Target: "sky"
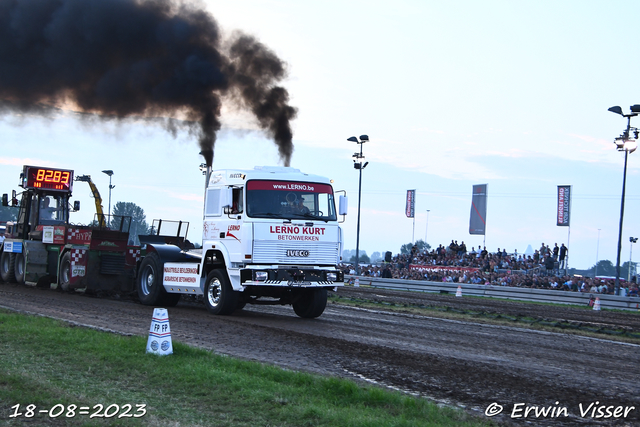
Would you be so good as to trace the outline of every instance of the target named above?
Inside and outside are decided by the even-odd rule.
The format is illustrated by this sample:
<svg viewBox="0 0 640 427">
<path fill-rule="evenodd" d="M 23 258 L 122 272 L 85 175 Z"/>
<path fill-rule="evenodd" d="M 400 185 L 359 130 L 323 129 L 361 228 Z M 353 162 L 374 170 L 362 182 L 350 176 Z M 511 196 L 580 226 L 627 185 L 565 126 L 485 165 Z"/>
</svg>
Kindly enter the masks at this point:
<svg viewBox="0 0 640 427">
<path fill-rule="evenodd" d="M 640 66 L 631 18 L 640 12 L 640 4 L 633 1 L 408 1 L 245 1 L 227 2 L 208 0 L 200 4 L 216 18 L 225 35 L 239 30 L 255 36 L 287 63 L 288 77 L 282 82 L 299 114 L 292 124 L 294 134 L 291 167 L 334 179 L 334 190 L 347 190 L 350 211 L 344 223 L 345 249 L 355 249 L 359 178 L 351 157 L 360 147 L 346 138 L 368 134 L 363 153 L 368 164 L 362 175 L 360 250 L 398 253 L 402 244 L 424 238 L 432 246 L 464 241 L 469 249 L 485 243 L 489 251 L 505 248 L 509 252 L 563 243 L 569 246 L 569 267 L 590 268 L 599 259 L 616 260 L 624 159 L 612 142 L 626 127 L 626 119 L 606 110 L 617 104 L 626 112 L 640 100 L 634 73 Z M 134 202 L 144 209 L 149 222 L 156 218 L 190 221 L 189 240 L 201 241 L 204 183 L 197 141 L 185 131 L 173 136 L 151 120 L 106 121 L 79 120 L 73 111 L 64 111 L 52 118 L 7 115 L 0 117 L 0 193 L 17 190 L 22 164 L 75 169 L 76 174 L 91 174 L 107 209 L 109 178 L 101 170 L 113 169 L 112 207 L 117 201 Z M 215 169 L 240 168 L 279 164 L 277 148 L 244 112 L 222 109 L 223 129 L 219 132 L 214 155 Z M 630 260 L 629 236 L 640 237 L 640 154 L 629 154 L 621 263 Z M 468 234 L 473 184 L 488 184 L 486 236 Z M 556 196 L 558 184 L 573 186 L 571 227 L 556 227 Z M 72 221 L 85 224 L 93 218 L 93 202 L 88 185 L 76 181 L 72 200 L 81 200 L 81 211 L 72 215 Z M 406 190 L 416 189 L 416 222 L 405 216 Z M 631 118 L 631 125 L 640 126 L 640 118 Z"/>
</svg>

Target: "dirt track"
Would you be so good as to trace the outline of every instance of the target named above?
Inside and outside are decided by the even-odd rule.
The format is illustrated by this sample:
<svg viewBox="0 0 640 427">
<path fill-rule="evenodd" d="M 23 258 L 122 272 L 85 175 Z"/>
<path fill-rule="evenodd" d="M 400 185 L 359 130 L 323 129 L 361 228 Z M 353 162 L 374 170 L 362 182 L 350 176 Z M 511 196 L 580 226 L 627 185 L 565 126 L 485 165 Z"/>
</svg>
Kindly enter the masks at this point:
<svg viewBox="0 0 640 427">
<path fill-rule="evenodd" d="M 595 312 L 590 309 L 559 305 L 534 304 L 515 301 L 508 301 L 491 298 L 458 298 L 453 295 L 399 291 L 364 287 L 358 288 L 349 286 L 341 289 L 338 295 L 342 298 L 368 301 L 376 303 L 392 303 L 397 306 L 420 307 L 472 314 L 486 315 L 490 319 L 494 313 L 510 318 L 524 318 L 541 321 L 547 323 L 558 322 L 566 325 L 583 326 L 585 330 L 591 329 L 622 330 L 640 336 L 640 313 L 635 313 L 628 311 L 605 311 Z"/>
<path fill-rule="evenodd" d="M 527 425 L 640 425 L 640 388 L 638 370 L 640 346 L 577 336 L 399 313 L 353 308 L 332 304 L 319 319 L 311 320 L 297 318 L 290 307 L 250 306 L 230 316 L 210 316 L 200 303 L 186 301 L 168 310 L 173 339 L 222 353 L 290 368 L 360 379 L 428 397 L 441 402 L 462 406 L 482 416 L 493 402 L 503 406 L 503 413 L 493 418 L 506 424 Z M 153 309 L 131 301 L 95 298 L 8 284 L 0 284 L 0 306 L 35 313 L 128 334 L 147 335 Z M 369 289 L 344 288 L 339 291 L 339 295 L 398 302 L 420 298 L 427 304 L 452 304 L 486 306 L 505 313 L 521 312 L 531 307 L 523 303 L 467 298 L 445 300 L 441 296 Z M 626 417 L 592 418 L 590 410 L 586 417 L 580 417 L 580 403 L 584 409 L 593 401 L 606 406 L 636 407 Z M 621 314 L 606 312 L 597 313 L 596 321 L 638 328 L 639 315 L 633 312 Z M 545 317 L 586 322 L 594 316 L 592 311 L 550 307 Z M 524 417 L 526 406 L 567 408 L 568 417 L 535 417 L 535 411 Z M 523 403 L 514 414 L 522 418 L 511 418 L 516 403 Z"/>
</svg>

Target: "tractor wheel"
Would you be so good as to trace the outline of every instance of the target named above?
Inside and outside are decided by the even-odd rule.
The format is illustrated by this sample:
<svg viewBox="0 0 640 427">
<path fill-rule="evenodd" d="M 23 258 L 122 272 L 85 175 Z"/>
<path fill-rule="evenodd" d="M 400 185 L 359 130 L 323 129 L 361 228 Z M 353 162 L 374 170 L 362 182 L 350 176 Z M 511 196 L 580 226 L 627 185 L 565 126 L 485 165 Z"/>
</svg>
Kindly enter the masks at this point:
<svg viewBox="0 0 640 427">
<path fill-rule="evenodd" d="M 294 312 L 301 318 L 315 318 L 320 316 L 323 312 L 326 306 L 327 300 L 327 289 L 316 288 L 318 289 L 305 289 L 293 303 Z"/>
<path fill-rule="evenodd" d="M 71 254 L 68 250 L 62 257 L 60 264 L 58 285 L 57 289 L 64 292 L 68 292 L 71 291 L 70 283 L 71 273 Z"/>
<path fill-rule="evenodd" d="M 15 256 L 14 272 L 16 280 L 16 282 L 20 284 L 24 284 L 25 280 L 26 264 L 26 259 L 23 253 L 16 253 Z"/>
<path fill-rule="evenodd" d="M 8 252 L 2 252 L 2 255 L 0 255 L 0 276 L 4 282 L 16 282 L 15 273 L 15 254 Z"/>
<path fill-rule="evenodd" d="M 227 315 L 232 313 L 237 307 L 239 297 L 238 292 L 233 290 L 225 271 L 219 270 L 213 270 L 207 276 L 204 295 L 205 304 L 209 312 L 216 315 Z"/>
</svg>

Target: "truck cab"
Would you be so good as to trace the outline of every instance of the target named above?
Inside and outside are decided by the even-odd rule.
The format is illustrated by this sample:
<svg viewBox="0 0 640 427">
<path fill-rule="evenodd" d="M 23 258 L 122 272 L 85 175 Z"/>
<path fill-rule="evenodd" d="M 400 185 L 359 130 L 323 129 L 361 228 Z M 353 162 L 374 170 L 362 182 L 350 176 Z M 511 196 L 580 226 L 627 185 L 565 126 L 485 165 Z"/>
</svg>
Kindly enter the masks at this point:
<svg viewBox="0 0 640 427">
<path fill-rule="evenodd" d="M 284 286 L 325 287 L 337 281 L 342 243 L 342 231 L 338 224 L 333 189 L 327 178 L 302 173 L 297 169 L 282 167 L 258 167 L 251 171 L 232 170 L 216 171 L 211 174 L 206 194 L 203 233 L 203 247 L 206 252 L 218 253 L 224 257 L 234 290 L 243 291 L 247 286 Z"/>
<path fill-rule="evenodd" d="M 291 304 L 300 317 L 312 318 L 321 315 L 326 305 L 328 290 L 343 285 L 343 273 L 338 269 L 343 243 L 343 234 L 338 222 L 338 216 L 346 214 L 346 197 L 342 196 L 337 210 L 331 181 L 323 177 L 304 173 L 297 169 L 286 167 L 257 167 L 252 170 L 218 170 L 209 172 L 204 203 L 202 249 L 200 253 L 172 251 L 162 246 L 147 248 L 147 253 L 156 251 L 155 260 L 143 261 L 139 278 L 139 296 L 142 303 L 153 304 L 169 300 L 153 288 L 157 272 L 163 271 L 163 294 L 170 295 L 175 293 L 202 295 L 209 311 L 215 314 L 229 314 L 247 304 Z"/>
<path fill-rule="evenodd" d="M 68 170 L 28 166 L 24 166 L 20 178 L 20 187 L 24 188 L 19 203 L 14 190 L 10 204 L 7 195 L 3 195 L 3 206 L 13 205 L 18 208 L 17 221 L 7 221 L 0 257 L 0 275 L 4 281 L 13 282 L 36 281 L 40 278 L 49 274 L 48 268 L 51 263 L 43 239 L 44 230 L 49 231 L 53 236 L 53 230 L 57 227 L 62 235 L 62 229 L 69 223 L 69 199 L 71 195 L 73 182 L 73 171 Z"/>
</svg>

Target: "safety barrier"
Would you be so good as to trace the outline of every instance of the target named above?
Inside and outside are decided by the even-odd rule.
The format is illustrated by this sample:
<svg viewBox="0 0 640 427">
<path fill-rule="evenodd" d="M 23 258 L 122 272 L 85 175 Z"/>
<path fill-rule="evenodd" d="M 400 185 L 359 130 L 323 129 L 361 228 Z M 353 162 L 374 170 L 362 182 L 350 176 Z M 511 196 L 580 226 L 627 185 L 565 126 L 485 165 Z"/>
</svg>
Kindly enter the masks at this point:
<svg viewBox="0 0 640 427">
<path fill-rule="evenodd" d="M 359 286 L 369 286 L 377 288 L 448 294 L 454 295 L 459 285 L 462 289 L 462 295 L 499 298 L 526 301 L 564 304 L 587 305 L 591 297 L 599 297 L 602 308 L 611 309 L 636 310 L 640 309 L 640 297 L 625 297 L 594 293 L 588 293 L 512 287 L 458 283 L 424 281 L 395 279 L 386 279 L 363 276 L 359 276 Z M 350 279 L 356 276 L 345 276 L 345 282 Z"/>
</svg>

